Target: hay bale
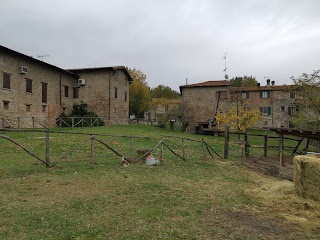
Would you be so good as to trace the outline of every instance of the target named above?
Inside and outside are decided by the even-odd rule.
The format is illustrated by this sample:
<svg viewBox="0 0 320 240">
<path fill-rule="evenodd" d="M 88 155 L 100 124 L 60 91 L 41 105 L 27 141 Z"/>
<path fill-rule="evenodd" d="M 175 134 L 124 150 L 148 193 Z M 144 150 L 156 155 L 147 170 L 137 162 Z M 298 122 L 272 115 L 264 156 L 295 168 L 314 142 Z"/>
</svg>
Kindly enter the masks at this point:
<svg viewBox="0 0 320 240">
<path fill-rule="evenodd" d="M 305 198 L 314 199 L 312 200 L 320 201 L 320 158 L 315 155 L 302 155 L 294 157 L 294 183 L 297 194 Z"/>
</svg>

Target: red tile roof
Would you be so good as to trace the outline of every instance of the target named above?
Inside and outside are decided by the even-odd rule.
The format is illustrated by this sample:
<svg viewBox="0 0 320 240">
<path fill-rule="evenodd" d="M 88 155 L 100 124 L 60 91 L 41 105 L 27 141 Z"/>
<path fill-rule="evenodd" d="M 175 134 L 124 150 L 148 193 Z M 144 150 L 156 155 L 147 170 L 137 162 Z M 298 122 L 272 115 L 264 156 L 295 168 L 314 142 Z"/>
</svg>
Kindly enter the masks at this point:
<svg viewBox="0 0 320 240">
<path fill-rule="evenodd" d="M 208 81 L 200 83 L 186 85 L 180 86 L 180 88 L 184 88 L 201 87 L 211 87 L 226 86 L 230 86 L 230 82 L 227 80 L 217 80 L 215 81 Z"/>
</svg>

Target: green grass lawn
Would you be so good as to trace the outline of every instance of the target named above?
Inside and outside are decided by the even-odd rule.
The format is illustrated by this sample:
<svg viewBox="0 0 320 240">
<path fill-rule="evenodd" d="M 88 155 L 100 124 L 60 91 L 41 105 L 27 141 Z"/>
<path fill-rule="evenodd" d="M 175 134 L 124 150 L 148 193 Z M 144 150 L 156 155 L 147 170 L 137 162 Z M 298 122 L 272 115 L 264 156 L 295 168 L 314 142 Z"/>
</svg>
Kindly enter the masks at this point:
<svg viewBox="0 0 320 240">
<path fill-rule="evenodd" d="M 230 159 L 211 158 L 208 153 L 204 161 L 201 142 L 186 142 L 187 161 L 183 161 L 164 148 L 164 158 L 159 166 L 147 167 L 143 161 L 124 167 L 120 164 L 120 158 L 101 145 L 95 143 L 96 157 L 96 164 L 91 163 L 90 141 L 86 143 L 78 150 L 64 159 L 59 159 L 61 155 L 75 148 L 82 142 L 86 141 L 89 136 L 52 133 L 50 137 L 50 159 L 57 164 L 49 169 L 8 141 L 0 139 L 0 239 L 299 239 L 320 237 L 319 214 L 320 207 L 318 203 L 297 198 L 294 193 L 292 184 L 275 179 L 257 174 L 245 169 L 239 160 L 241 148 L 238 144 L 231 144 Z M 192 138 L 196 140 L 204 139 L 222 156 L 224 137 L 201 136 L 174 132 L 150 126 L 133 125 L 90 128 L 67 130 L 71 132 L 89 132 L 106 134 L 145 136 L 149 139 L 134 139 L 135 149 L 149 149 L 155 146 L 164 135 Z M 11 133 L 5 133 L 44 159 L 44 133 Z M 119 137 L 97 137 L 125 155 L 131 156 L 131 140 Z M 166 142 L 181 155 L 181 139 L 166 138 Z M 159 157 L 159 149 L 154 156 Z"/>
</svg>

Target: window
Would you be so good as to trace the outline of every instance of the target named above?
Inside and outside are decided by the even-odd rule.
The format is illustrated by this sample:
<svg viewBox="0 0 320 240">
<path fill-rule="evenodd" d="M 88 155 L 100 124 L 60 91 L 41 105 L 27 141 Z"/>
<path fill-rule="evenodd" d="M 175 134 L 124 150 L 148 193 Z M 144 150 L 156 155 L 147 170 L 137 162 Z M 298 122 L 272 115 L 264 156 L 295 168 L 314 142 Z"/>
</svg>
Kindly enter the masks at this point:
<svg viewBox="0 0 320 240">
<path fill-rule="evenodd" d="M 42 103 L 47 103 L 47 88 L 48 84 L 43 82 L 41 83 L 42 87 Z"/>
<path fill-rule="evenodd" d="M 64 95 L 65 97 L 69 97 L 69 86 L 64 86 Z"/>
<path fill-rule="evenodd" d="M 260 98 L 270 98 L 270 91 L 260 91 Z"/>
<path fill-rule="evenodd" d="M 3 73 L 3 88 L 10 89 L 10 81 L 11 75 L 7 73 Z"/>
<path fill-rule="evenodd" d="M 262 115 L 271 115 L 271 107 L 260 107 L 260 111 Z"/>
<path fill-rule="evenodd" d="M 249 92 L 242 92 L 241 95 L 242 99 L 249 99 Z"/>
<path fill-rule="evenodd" d="M 118 88 L 116 87 L 114 87 L 114 98 L 117 98 L 118 92 Z"/>
<path fill-rule="evenodd" d="M 220 100 L 227 100 L 228 98 L 227 91 L 219 91 L 221 92 L 216 92 L 216 100 L 218 100 L 219 99 L 219 95 L 220 96 Z"/>
<path fill-rule="evenodd" d="M 285 110 L 285 106 L 281 106 L 280 109 L 281 112 L 284 112 Z"/>
<path fill-rule="evenodd" d="M 46 112 L 46 105 L 42 105 L 42 112 Z"/>
<path fill-rule="evenodd" d="M 288 115 L 295 115 L 298 111 L 298 107 L 296 106 L 290 106 L 292 107 L 288 107 Z"/>
<path fill-rule="evenodd" d="M 289 96 L 290 94 L 290 99 L 295 99 L 296 97 L 296 92 L 292 91 L 290 91 Z"/>
<path fill-rule="evenodd" d="M 117 108 L 114 108 L 114 112 L 116 115 L 117 111 Z"/>
<path fill-rule="evenodd" d="M 74 87 L 73 90 L 73 98 L 79 98 L 79 87 Z"/>
<path fill-rule="evenodd" d="M 9 109 L 9 105 L 10 101 L 3 101 L 3 108 L 4 110 L 8 110 Z"/>
<path fill-rule="evenodd" d="M 26 79 L 26 92 L 31 93 L 32 93 L 32 80 L 30 79 Z"/>
<path fill-rule="evenodd" d="M 125 90 L 125 93 L 124 100 L 127 101 L 127 92 Z"/>
<path fill-rule="evenodd" d="M 30 112 L 31 110 L 31 105 L 30 104 L 26 104 L 26 112 Z"/>
</svg>

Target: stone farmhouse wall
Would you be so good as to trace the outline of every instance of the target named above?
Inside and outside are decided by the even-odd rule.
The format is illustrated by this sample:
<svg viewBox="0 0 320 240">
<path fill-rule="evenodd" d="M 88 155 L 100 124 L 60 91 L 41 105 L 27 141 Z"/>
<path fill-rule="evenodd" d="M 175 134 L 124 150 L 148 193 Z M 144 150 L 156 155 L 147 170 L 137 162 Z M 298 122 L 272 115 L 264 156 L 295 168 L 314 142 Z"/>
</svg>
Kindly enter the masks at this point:
<svg viewBox="0 0 320 240">
<path fill-rule="evenodd" d="M 61 96 L 60 85 L 64 84 L 72 86 L 77 77 L 76 75 L 37 60 L 30 57 L 9 52 L 0 48 L 0 117 L 6 119 L 6 126 L 15 127 L 19 124 L 22 127 L 32 127 L 32 116 L 36 117 L 45 125 L 54 125 L 56 116 L 57 118 L 61 112 L 61 103 L 72 105 L 75 99 L 65 99 Z M 4 87 L 4 77 L 7 73 L 10 77 L 10 87 Z M 28 68 L 28 73 L 21 73 L 21 67 L 23 66 Z M 31 91 L 27 92 L 27 81 L 31 82 Z M 42 99 L 42 91 L 46 92 L 47 99 Z M 46 87 L 43 85 L 47 83 L 47 89 L 41 89 Z"/>
<path fill-rule="evenodd" d="M 80 76 L 80 79 L 85 79 L 85 85 L 79 87 L 80 100 L 88 104 L 88 109 L 96 113 L 108 124 L 127 124 L 129 117 L 129 85 L 130 83 L 128 77 L 123 70 L 118 70 L 120 69 L 109 67 L 111 68 L 95 68 L 76 70 L 70 70 Z"/>
<path fill-rule="evenodd" d="M 42 127 L 42 125 L 50 127 L 56 126 L 56 120 L 61 113 L 69 114 L 74 104 L 82 101 L 88 104 L 88 110 L 95 112 L 103 119 L 106 124 L 124 124 L 128 123 L 129 102 L 129 84 L 132 80 L 128 72 L 122 66 L 91 69 L 71 72 L 38 60 L 7 48 L 0 46 L 0 127 L 18 127 L 25 128 L 32 127 L 34 122 L 32 119 L 36 119 L 35 127 Z M 78 85 L 78 78 L 87 80 L 85 85 Z M 27 73 L 21 73 L 21 66 L 27 67 Z M 10 86 L 6 86 L 9 77 Z"/>
<path fill-rule="evenodd" d="M 254 127 L 260 128 L 265 127 L 293 127 L 292 120 L 296 111 L 298 111 L 296 102 L 297 100 L 297 96 L 291 93 L 292 86 L 278 86 L 270 85 L 259 87 L 252 87 L 234 88 L 227 86 L 203 86 L 199 87 L 200 83 L 193 87 L 182 86 L 181 91 L 183 103 L 190 107 L 190 114 L 193 115 L 194 119 L 193 125 L 195 126 L 197 122 L 204 122 L 211 119 L 216 109 L 217 99 L 217 92 L 222 91 L 227 91 L 227 97 L 220 100 L 219 106 L 217 114 L 224 112 L 233 102 L 240 99 L 244 99 L 244 95 L 246 95 L 248 104 L 251 107 L 259 109 L 261 112 L 262 120 L 257 123 Z M 268 92 L 262 97 L 262 92 Z"/>
</svg>

